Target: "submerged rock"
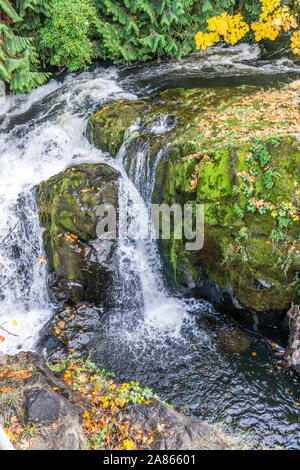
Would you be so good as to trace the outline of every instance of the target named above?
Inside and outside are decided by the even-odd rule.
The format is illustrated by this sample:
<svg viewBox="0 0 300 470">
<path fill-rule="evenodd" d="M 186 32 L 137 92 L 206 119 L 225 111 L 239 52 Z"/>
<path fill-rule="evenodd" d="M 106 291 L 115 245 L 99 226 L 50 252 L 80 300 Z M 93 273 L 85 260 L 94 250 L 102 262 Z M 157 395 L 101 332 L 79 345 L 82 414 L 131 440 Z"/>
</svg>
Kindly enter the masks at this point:
<svg viewBox="0 0 300 470">
<path fill-rule="evenodd" d="M 111 204 L 117 209 L 118 201 L 118 183 L 119 173 L 108 165 L 104 164 L 83 164 L 72 167 L 42 183 L 38 187 L 36 192 L 40 221 L 45 230 L 44 235 L 44 242 L 49 268 L 49 287 L 57 301 L 67 302 L 71 305 L 76 305 L 80 302 L 103 304 L 109 304 L 108 292 L 113 281 L 115 246 L 115 240 L 102 240 L 97 237 L 96 229 L 99 218 L 97 214 L 98 207 L 102 204 Z"/>
<path fill-rule="evenodd" d="M 219 333 L 218 338 L 220 341 L 220 347 L 226 351 L 232 353 L 239 354 L 244 352 L 248 350 L 251 344 L 252 338 L 248 335 L 238 327 L 234 327 L 233 329 L 229 330 L 221 330 Z"/>
<path fill-rule="evenodd" d="M 299 234 L 299 170 L 300 152 L 298 140 L 299 132 L 299 103 L 296 85 L 269 92 L 253 87 L 224 88 L 220 89 L 167 90 L 141 100 L 115 102 L 105 106 L 90 120 L 90 140 L 103 149 L 116 154 L 128 127 L 136 123 L 134 135 L 127 138 L 126 150 L 132 161 L 140 144 L 157 164 L 152 199 L 154 203 L 189 205 L 192 209 L 197 204 L 203 204 L 205 212 L 205 237 L 203 249 L 196 251 L 186 251 L 185 238 L 176 240 L 173 226 L 170 240 L 161 240 L 161 248 L 167 274 L 174 286 L 189 294 L 208 298 L 219 308 L 230 312 L 242 322 L 256 329 L 263 326 L 280 325 L 286 311 L 292 301 L 299 302 L 299 273 L 300 264 L 298 240 Z M 170 118 L 175 125 L 156 133 L 157 121 Z M 103 139 L 107 142 L 113 134 L 113 149 L 104 146 Z"/>
</svg>

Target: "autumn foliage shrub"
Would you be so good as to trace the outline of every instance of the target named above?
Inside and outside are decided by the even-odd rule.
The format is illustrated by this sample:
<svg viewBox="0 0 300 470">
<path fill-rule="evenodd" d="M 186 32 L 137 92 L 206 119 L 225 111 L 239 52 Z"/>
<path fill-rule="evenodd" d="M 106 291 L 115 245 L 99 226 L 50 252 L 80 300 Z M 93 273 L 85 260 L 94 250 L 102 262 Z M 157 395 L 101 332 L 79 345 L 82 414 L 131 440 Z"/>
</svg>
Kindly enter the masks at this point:
<svg viewBox="0 0 300 470">
<path fill-rule="evenodd" d="M 293 13 L 289 6 L 282 4 L 281 0 L 259 0 L 260 5 L 259 16 L 253 23 L 248 25 L 245 21 L 241 13 L 235 13 L 230 15 L 225 12 L 218 16 L 213 17 L 207 20 L 205 32 L 200 31 L 195 35 L 196 44 L 196 48 L 204 50 L 215 43 L 219 42 L 221 38 L 227 43 L 233 45 L 243 38 L 251 29 L 254 34 L 254 39 L 258 42 L 264 39 L 275 40 L 282 31 L 287 32 L 298 28 L 298 15 Z M 294 53 L 300 54 L 300 41 L 299 30 L 291 35 L 291 47 Z"/>
</svg>

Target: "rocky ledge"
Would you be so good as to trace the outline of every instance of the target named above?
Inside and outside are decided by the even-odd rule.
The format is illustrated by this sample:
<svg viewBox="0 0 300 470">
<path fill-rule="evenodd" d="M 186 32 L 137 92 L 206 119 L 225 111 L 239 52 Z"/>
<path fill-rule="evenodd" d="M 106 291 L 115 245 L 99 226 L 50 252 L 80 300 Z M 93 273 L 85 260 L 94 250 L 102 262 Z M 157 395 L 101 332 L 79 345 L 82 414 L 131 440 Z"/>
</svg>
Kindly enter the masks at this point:
<svg viewBox="0 0 300 470">
<path fill-rule="evenodd" d="M 53 364 L 45 363 L 44 359 L 36 354 L 22 352 L 15 356 L 0 356 L 0 422 L 16 449 L 27 450 L 71 450 L 90 449 L 97 450 L 114 448 L 118 450 L 165 449 L 171 450 L 182 449 L 186 450 L 227 449 L 231 448 L 224 435 L 206 423 L 179 413 L 172 407 L 163 403 L 148 389 L 143 389 L 135 382 L 119 384 L 114 382 L 113 375 L 100 370 L 88 359 L 84 361 L 74 356 Z"/>
<path fill-rule="evenodd" d="M 171 239 L 162 241 L 161 248 L 167 274 L 176 289 L 181 289 L 184 293 L 208 298 L 220 309 L 232 312 L 239 321 L 256 329 L 266 326 L 280 326 L 284 317 L 292 302 L 299 303 L 299 163 L 300 159 L 299 140 L 299 81 L 284 88 L 268 91 L 253 87 L 222 88 L 218 89 L 166 90 L 144 99 L 119 101 L 104 106 L 90 119 L 88 134 L 93 144 L 115 157 L 122 143 L 125 149 L 127 170 L 133 172 L 140 150 L 146 152 L 147 167 L 154 169 L 159 156 L 152 199 L 154 203 L 187 204 L 193 209 L 196 204 L 204 204 L 205 216 L 205 241 L 202 251 L 186 251 L 185 240 L 177 240 L 173 230 Z"/>
</svg>

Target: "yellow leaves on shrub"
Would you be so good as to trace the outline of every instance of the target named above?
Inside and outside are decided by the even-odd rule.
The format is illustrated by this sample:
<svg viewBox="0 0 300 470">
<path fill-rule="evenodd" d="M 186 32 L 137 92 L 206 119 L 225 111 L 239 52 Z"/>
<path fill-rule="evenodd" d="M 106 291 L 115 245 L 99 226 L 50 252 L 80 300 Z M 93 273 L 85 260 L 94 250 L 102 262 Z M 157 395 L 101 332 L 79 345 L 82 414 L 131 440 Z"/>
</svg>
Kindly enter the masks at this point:
<svg viewBox="0 0 300 470">
<path fill-rule="evenodd" d="M 209 31 L 218 33 L 220 35 L 226 35 L 228 28 L 227 20 L 228 20 L 229 15 L 225 12 L 223 12 L 221 16 L 215 17 L 210 18 L 207 22 L 208 27 Z"/>
<path fill-rule="evenodd" d="M 224 41 L 229 44 L 234 45 L 245 36 L 250 29 L 249 25 L 245 21 L 240 13 L 229 15 L 224 11 L 220 16 L 211 17 L 207 22 L 208 33 L 198 32 L 195 37 L 197 51 L 200 49 L 204 50 L 216 43 L 223 37 Z M 251 28 L 254 32 L 256 42 L 265 39 L 275 40 L 283 28 L 285 32 L 298 27 L 297 19 L 291 12 L 288 6 L 280 6 L 280 0 L 260 0 L 261 4 L 261 13 L 258 21 L 252 24 Z M 291 46 L 294 53 L 300 54 L 300 33 L 297 32 L 292 35 Z"/>
<path fill-rule="evenodd" d="M 209 31 L 213 32 L 217 32 L 219 35 L 224 37 L 225 42 L 229 43 L 233 45 L 237 43 L 241 39 L 242 39 L 249 30 L 249 27 L 245 21 L 240 13 L 232 15 L 228 15 L 225 11 L 220 16 L 211 18 L 207 22 Z"/>
<path fill-rule="evenodd" d="M 224 36 L 224 40 L 232 45 L 236 44 L 236 43 L 244 37 L 249 30 L 250 29 L 246 22 L 245 23 L 241 14 L 237 14 L 228 18 L 228 23 L 227 21 L 228 26 L 226 34 Z"/>
<path fill-rule="evenodd" d="M 261 8 L 262 12 L 261 14 L 264 16 L 266 16 L 270 13 L 271 13 L 277 8 L 280 6 L 280 0 L 260 0 L 262 4 Z"/>
<path fill-rule="evenodd" d="M 291 47 L 294 53 L 300 55 L 300 30 L 294 32 L 292 36 L 291 37 Z"/>
<path fill-rule="evenodd" d="M 196 48 L 199 49 L 205 50 L 206 48 L 219 41 L 222 35 L 224 39 L 227 43 L 234 45 L 249 31 L 249 27 L 246 22 L 245 23 L 242 16 L 240 13 L 233 15 L 229 15 L 225 12 L 223 12 L 222 15 L 210 18 L 207 22 L 209 32 L 207 33 L 198 32 L 195 37 L 196 43 Z"/>
<path fill-rule="evenodd" d="M 277 9 L 274 5 L 268 7 L 268 9 L 262 8 L 262 12 L 258 21 L 252 24 L 251 28 L 255 33 L 255 37 L 256 41 L 261 41 L 259 40 L 266 39 L 275 40 L 279 34 L 282 28 L 286 32 L 293 28 L 297 28 L 297 22 L 296 18 L 292 15 L 288 7 L 286 6 Z"/>
<path fill-rule="evenodd" d="M 195 37 L 197 50 L 202 49 L 202 50 L 206 50 L 206 49 L 220 40 L 220 36 L 216 33 L 208 33 L 198 32 Z"/>
</svg>

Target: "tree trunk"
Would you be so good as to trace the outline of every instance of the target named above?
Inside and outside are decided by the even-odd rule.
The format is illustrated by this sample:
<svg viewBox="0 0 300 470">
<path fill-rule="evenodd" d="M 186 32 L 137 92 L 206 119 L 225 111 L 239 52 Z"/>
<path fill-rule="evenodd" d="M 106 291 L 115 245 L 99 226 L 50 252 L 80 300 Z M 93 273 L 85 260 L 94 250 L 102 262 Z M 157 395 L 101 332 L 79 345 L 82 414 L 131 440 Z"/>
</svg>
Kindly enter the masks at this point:
<svg viewBox="0 0 300 470">
<path fill-rule="evenodd" d="M 299 306 L 292 304 L 291 308 L 287 313 L 289 320 L 289 330 L 290 330 L 287 347 L 284 356 L 284 364 L 288 367 L 293 367 L 300 375 L 300 317 Z"/>
</svg>

